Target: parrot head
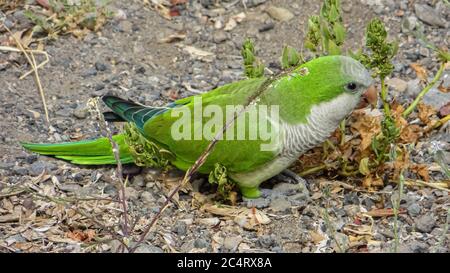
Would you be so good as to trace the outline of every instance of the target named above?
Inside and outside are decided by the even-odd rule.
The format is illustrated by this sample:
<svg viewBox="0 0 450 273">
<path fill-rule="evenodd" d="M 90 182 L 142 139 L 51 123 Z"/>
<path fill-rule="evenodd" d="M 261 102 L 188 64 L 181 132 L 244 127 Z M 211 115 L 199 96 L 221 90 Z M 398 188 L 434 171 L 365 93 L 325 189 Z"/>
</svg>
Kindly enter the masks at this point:
<svg viewBox="0 0 450 273">
<path fill-rule="evenodd" d="M 273 92 L 267 92 L 267 98 L 273 102 L 271 103 L 280 105 L 280 116 L 289 123 L 294 124 L 307 122 L 307 117 L 314 112 L 324 118 L 334 122 L 339 122 L 352 112 L 355 108 L 359 107 L 366 106 L 368 102 L 372 103 L 377 98 L 372 87 L 373 80 L 368 70 L 359 62 L 352 58 L 344 56 L 324 56 L 312 60 L 295 69 L 290 75 L 281 79 L 275 83 Z"/>
</svg>

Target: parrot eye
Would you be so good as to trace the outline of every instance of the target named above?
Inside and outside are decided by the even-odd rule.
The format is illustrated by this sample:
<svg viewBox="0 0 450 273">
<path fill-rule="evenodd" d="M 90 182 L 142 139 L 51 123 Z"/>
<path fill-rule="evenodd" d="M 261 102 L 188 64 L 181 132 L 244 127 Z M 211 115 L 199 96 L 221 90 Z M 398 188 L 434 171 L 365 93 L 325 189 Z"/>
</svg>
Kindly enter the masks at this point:
<svg viewBox="0 0 450 273">
<path fill-rule="evenodd" d="M 357 88 L 357 84 L 353 82 L 351 82 L 346 85 L 346 89 L 350 91 L 355 91 Z"/>
</svg>

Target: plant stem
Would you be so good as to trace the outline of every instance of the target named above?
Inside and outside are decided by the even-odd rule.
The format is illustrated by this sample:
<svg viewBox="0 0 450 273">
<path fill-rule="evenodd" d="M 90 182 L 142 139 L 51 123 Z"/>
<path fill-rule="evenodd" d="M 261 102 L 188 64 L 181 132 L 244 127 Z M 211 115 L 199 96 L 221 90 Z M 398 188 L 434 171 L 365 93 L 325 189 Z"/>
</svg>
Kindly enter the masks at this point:
<svg viewBox="0 0 450 273">
<path fill-rule="evenodd" d="M 425 94 L 429 92 L 431 89 L 441 77 L 446 66 L 446 63 L 442 62 L 440 67 L 438 71 L 433 79 L 419 94 L 411 104 L 403 113 L 403 117 L 407 117 L 415 108 Z"/>
<path fill-rule="evenodd" d="M 381 98 L 383 103 L 384 113 L 386 117 L 389 116 L 390 116 L 390 110 L 389 105 L 387 101 L 387 89 L 385 83 L 385 78 L 382 78 L 381 81 Z"/>
<path fill-rule="evenodd" d="M 398 251 L 399 242 L 398 217 L 403 190 L 404 181 L 403 172 L 400 174 L 399 183 L 399 189 L 398 198 L 394 204 L 393 202 L 394 220 L 394 243 L 393 252 L 397 253 Z"/>
</svg>

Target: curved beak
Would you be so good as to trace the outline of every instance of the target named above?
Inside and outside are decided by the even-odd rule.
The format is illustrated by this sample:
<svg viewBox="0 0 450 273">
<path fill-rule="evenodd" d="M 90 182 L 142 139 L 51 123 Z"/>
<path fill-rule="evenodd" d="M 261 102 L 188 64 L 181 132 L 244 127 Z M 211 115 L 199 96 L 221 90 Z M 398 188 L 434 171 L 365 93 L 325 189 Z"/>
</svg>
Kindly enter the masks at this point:
<svg viewBox="0 0 450 273">
<path fill-rule="evenodd" d="M 373 107 L 375 107 L 377 103 L 378 99 L 378 93 L 376 88 L 375 85 L 372 85 L 362 94 L 360 103 L 358 104 L 357 109 L 359 109 L 367 107 L 369 105 L 371 105 Z"/>
</svg>

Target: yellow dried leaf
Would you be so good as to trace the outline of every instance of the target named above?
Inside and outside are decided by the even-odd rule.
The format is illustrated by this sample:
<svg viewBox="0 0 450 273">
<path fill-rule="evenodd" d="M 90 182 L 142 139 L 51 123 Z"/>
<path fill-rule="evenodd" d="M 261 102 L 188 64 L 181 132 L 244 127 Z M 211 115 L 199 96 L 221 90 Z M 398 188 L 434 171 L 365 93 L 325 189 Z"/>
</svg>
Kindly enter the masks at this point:
<svg viewBox="0 0 450 273">
<path fill-rule="evenodd" d="M 425 68 L 423 68 L 420 64 L 416 63 L 413 63 L 409 66 L 415 71 L 417 76 L 421 81 L 426 82 L 427 82 L 428 78 L 427 72 Z"/>
<path fill-rule="evenodd" d="M 420 126 L 413 124 L 414 125 L 409 125 L 405 127 L 401 130 L 400 139 L 402 143 L 416 143 L 419 138 L 421 137 L 422 133 L 422 129 Z"/>
<path fill-rule="evenodd" d="M 417 107 L 418 109 L 419 115 L 418 113 L 419 118 L 424 124 L 428 125 L 431 120 L 430 117 L 431 117 L 437 113 L 436 109 L 434 109 L 434 107 L 427 105 L 423 103 L 419 103 Z"/>
<path fill-rule="evenodd" d="M 445 87 L 443 84 L 444 84 L 444 81 L 442 81 L 438 87 L 438 90 L 441 92 L 446 93 L 450 92 L 450 86 Z"/>
<path fill-rule="evenodd" d="M 412 165 L 411 168 L 410 168 L 412 172 L 417 174 L 418 175 L 425 181 L 429 181 L 430 179 L 429 173 L 429 169 L 427 165 L 423 164 L 416 164 Z"/>
<path fill-rule="evenodd" d="M 378 116 L 371 116 L 364 114 L 363 115 L 358 117 L 356 122 L 355 122 L 351 125 L 353 129 L 356 129 L 358 133 L 359 133 L 361 138 L 361 142 L 359 148 L 360 151 L 363 151 L 367 149 L 371 145 L 373 137 L 380 133 L 381 129 L 380 124 L 380 117 Z"/>
</svg>

